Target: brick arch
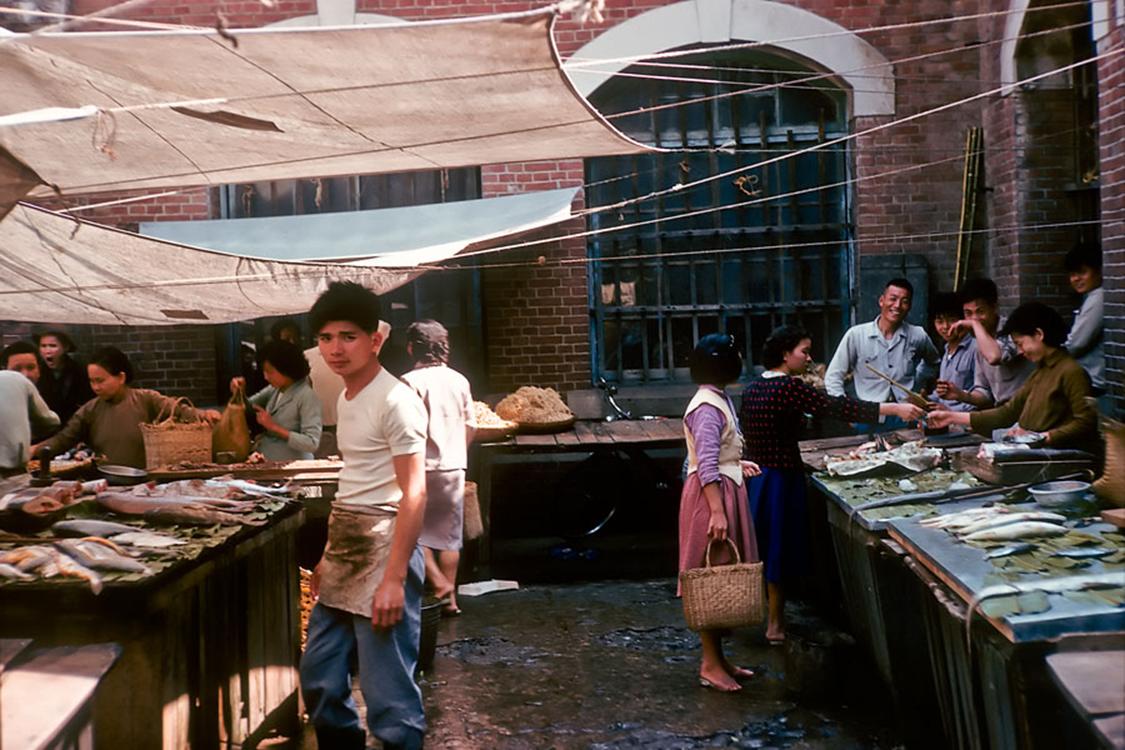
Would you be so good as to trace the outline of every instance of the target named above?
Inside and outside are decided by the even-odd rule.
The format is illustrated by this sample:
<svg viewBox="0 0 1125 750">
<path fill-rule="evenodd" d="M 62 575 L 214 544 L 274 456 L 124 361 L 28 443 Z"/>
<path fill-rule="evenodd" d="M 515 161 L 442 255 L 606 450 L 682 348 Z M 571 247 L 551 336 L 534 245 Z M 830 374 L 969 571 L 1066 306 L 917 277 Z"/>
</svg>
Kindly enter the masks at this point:
<svg viewBox="0 0 1125 750">
<path fill-rule="evenodd" d="M 1006 96 L 1012 92 L 1015 84 L 1020 79 L 1018 69 L 1018 61 L 1020 53 L 1020 44 L 1027 12 L 1033 0 L 1010 0 L 1000 51 L 1001 82 L 1006 88 L 1001 93 Z M 1100 40 L 1109 33 L 1108 10 L 1109 2 L 1091 2 L 1092 35 L 1095 40 Z"/>
<path fill-rule="evenodd" d="M 685 0 L 647 11 L 609 29 L 574 53 L 574 59 L 609 59 L 641 57 L 670 49 L 702 43 L 722 44 L 734 41 L 760 41 L 770 43 L 769 48 L 795 57 L 824 71 L 837 72 L 837 78 L 851 90 L 851 116 L 893 115 L 895 111 L 895 83 L 891 64 L 881 52 L 857 35 L 836 23 L 803 9 L 767 0 Z M 572 71 L 570 75 L 578 92 L 587 97 L 609 77 Z M 615 72 L 627 68 L 629 61 L 599 65 L 599 70 Z M 783 41 L 791 38 L 832 33 L 830 40 Z"/>
</svg>

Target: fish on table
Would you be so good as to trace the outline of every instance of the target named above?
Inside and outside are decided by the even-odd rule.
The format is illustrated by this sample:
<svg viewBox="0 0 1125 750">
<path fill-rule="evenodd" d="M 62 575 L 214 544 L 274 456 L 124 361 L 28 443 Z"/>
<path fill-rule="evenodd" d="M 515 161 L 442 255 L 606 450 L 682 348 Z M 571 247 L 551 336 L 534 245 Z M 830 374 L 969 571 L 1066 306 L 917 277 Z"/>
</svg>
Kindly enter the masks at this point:
<svg viewBox="0 0 1125 750">
<path fill-rule="evenodd" d="M 31 545 L 17 548 L 0 553 L 0 563 L 12 565 L 24 573 L 30 573 L 38 570 L 50 564 L 55 556 L 55 551 L 46 546 L 36 545 Z"/>
<path fill-rule="evenodd" d="M 1052 553 L 1053 556 L 1075 559 L 1089 559 L 1102 557 L 1114 554 L 1117 550 L 1102 548 L 1081 548 L 1075 549 L 1058 550 Z"/>
<path fill-rule="evenodd" d="M 57 575 L 84 580 L 88 583 L 92 592 L 96 595 L 100 593 L 103 588 L 102 579 L 94 571 L 78 562 L 67 555 L 57 550 L 52 550 L 53 554 L 52 560 L 42 569 L 40 575 L 46 579 Z"/>
<path fill-rule="evenodd" d="M 996 559 L 1031 551 L 1037 549 L 1037 545 L 1026 542 L 1007 546 L 999 549 L 989 551 L 986 555 L 986 559 Z"/>
<path fill-rule="evenodd" d="M 91 519 L 77 519 L 57 522 L 50 527 L 55 536 L 64 537 L 98 537 L 107 538 L 113 535 L 138 531 L 137 527 L 115 522 Z"/>
<path fill-rule="evenodd" d="M 1060 524 L 1066 522 L 1066 517 L 1060 514 L 1041 511 L 1032 511 L 1028 512 L 1022 512 L 1006 513 L 983 519 L 957 530 L 958 535 L 966 536 L 977 532 L 1010 524 L 1028 521 L 1040 521 Z"/>
<path fill-rule="evenodd" d="M 195 525 L 263 525 L 265 521 L 243 517 L 198 503 L 181 503 L 163 502 L 150 498 L 145 498 L 119 493 L 103 493 L 97 497 L 98 504 L 106 510 L 126 516 L 137 516 L 149 521 Z"/>
<path fill-rule="evenodd" d="M 178 546 L 186 544 L 184 540 L 174 536 L 141 530 L 133 530 L 126 533 L 114 534 L 110 540 L 121 545 L 135 547 L 157 549 Z"/>
<path fill-rule="evenodd" d="M 1068 530 L 1063 526 L 1041 521 L 1022 521 L 979 531 L 963 537 L 964 541 L 975 542 L 1000 541 L 1008 541 L 1028 538 L 1058 536 L 1065 534 Z"/>
<path fill-rule="evenodd" d="M 34 577 L 13 565 L 5 563 L 0 563 L 0 578 L 16 580 L 30 580 Z"/>
<path fill-rule="evenodd" d="M 148 575 L 153 572 L 149 567 L 127 555 L 125 551 L 112 541 L 95 537 L 89 537 L 82 539 L 70 539 L 56 542 L 55 546 L 78 563 L 91 569 L 137 573 Z"/>
</svg>

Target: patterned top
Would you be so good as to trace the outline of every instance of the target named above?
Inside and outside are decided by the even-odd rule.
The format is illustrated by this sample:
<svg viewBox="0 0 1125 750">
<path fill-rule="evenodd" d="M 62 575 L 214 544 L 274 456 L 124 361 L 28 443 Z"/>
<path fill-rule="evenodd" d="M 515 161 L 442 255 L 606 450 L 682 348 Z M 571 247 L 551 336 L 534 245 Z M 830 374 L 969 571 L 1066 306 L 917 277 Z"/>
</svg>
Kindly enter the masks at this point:
<svg viewBox="0 0 1125 750">
<path fill-rule="evenodd" d="M 763 467 L 798 469 L 802 467 L 798 444 L 802 422 L 801 415 L 829 416 L 853 422 L 875 423 L 879 416 L 879 405 L 875 403 L 825 395 L 797 378 L 781 375 L 753 380 L 743 392 L 740 420 L 746 442 L 746 457 Z"/>
</svg>

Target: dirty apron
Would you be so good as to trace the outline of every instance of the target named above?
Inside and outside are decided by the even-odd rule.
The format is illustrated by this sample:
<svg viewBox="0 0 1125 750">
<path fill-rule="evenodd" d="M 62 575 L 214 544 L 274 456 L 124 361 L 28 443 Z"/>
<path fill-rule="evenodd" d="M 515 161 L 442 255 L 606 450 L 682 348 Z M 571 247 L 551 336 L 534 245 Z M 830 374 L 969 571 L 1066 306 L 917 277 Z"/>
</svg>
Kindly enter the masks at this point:
<svg viewBox="0 0 1125 750">
<path fill-rule="evenodd" d="M 374 594 L 383 577 L 390 553 L 397 514 L 372 506 L 334 502 L 328 521 L 328 540 L 320 566 L 319 603 L 365 617 L 371 617 Z"/>
</svg>

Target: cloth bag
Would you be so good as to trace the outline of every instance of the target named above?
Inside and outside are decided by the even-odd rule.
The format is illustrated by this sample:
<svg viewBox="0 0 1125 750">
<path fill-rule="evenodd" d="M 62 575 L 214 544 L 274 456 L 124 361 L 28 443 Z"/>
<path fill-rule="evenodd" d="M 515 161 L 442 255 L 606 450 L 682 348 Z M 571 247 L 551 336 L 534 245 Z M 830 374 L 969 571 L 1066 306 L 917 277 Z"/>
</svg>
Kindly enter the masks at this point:
<svg viewBox="0 0 1125 750">
<path fill-rule="evenodd" d="M 684 614 L 688 627 L 695 631 L 732 628 L 760 623 L 764 618 L 763 583 L 763 562 L 742 563 L 736 546 L 729 538 L 724 540 L 734 552 L 735 563 L 725 565 L 711 566 L 711 550 L 717 540 L 710 540 L 704 558 L 704 567 L 684 570 L 680 574 L 680 581 Z"/>
<path fill-rule="evenodd" d="M 249 455 L 251 447 L 250 431 L 246 416 L 246 403 L 244 389 L 240 386 L 235 391 L 225 408 L 218 423 L 214 427 L 212 434 L 212 452 L 216 457 L 221 452 L 228 452 L 234 454 L 234 462 L 244 462 Z"/>
</svg>

